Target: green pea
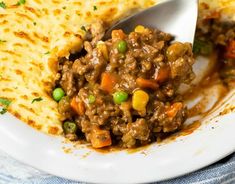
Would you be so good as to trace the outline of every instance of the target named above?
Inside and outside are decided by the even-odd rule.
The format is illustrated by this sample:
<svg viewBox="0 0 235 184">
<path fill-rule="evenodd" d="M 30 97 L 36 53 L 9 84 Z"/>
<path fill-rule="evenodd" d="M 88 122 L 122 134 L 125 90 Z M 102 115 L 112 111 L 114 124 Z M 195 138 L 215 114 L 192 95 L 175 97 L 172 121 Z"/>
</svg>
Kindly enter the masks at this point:
<svg viewBox="0 0 235 184">
<path fill-rule="evenodd" d="M 119 53 L 125 53 L 127 50 L 127 42 L 124 40 L 120 40 L 122 41 L 119 41 L 117 45 L 117 50 L 118 48 Z"/>
<path fill-rule="evenodd" d="M 115 92 L 113 95 L 113 99 L 116 104 L 120 104 L 128 99 L 128 94 L 126 92 L 120 91 L 119 92 Z"/>
<path fill-rule="evenodd" d="M 65 134 L 73 134 L 77 131 L 77 127 L 76 123 L 67 121 L 65 123 L 64 121 L 63 127 Z"/>
<path fill-rule="evenodd" d="M 62 97 L 66 96 L 65 95 L 65 93 L 62 88 L 57 88 L 53 90 L 53 94 L 52 95 L 54 100 L 58 102 L 59 101 L 63 98 Z"/>
<path fill-rule="evenodd" d="M 194 54 L 200 55 L 199 54 L 205 55 L 209 55 L 213 50 L 213 44 L 210 42 L 202 41 L 204 40 L 195 39 L 194 42 L 193 46 L 193 50 Z"/>
<path fill-rule="evenodd" d="M 90 104 L 94 103 L 96 99 L 94 95 L 89 95 L 88 97 L 88 101 Z"/>
</svg>

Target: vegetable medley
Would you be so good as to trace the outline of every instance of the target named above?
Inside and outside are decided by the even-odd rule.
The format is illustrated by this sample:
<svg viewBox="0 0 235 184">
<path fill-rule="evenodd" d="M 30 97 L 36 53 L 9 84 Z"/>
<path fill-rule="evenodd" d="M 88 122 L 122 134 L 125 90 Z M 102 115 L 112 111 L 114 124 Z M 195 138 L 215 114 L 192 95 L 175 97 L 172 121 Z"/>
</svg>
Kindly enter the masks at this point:
<svg viewBox="0 0 235 184">
<path fill-rule="evenodd" d="M 92 147 L 97 148 L 102 148 L 107 146 L 114 145 L 124 148 L 130 148 L 148 144 L 155 141 L 162 136 L 178 130 L 184 122 L 187 116 L 187 109 L 177 91 L 181 83 L 190 83 L 194 77 L 192 70 L 192 66 L 194 61 L 191 44 L 187 43 L 173 42 L 173 36 L 155 29 L 146 28 L 142 26 L 137 26 L 133 32 L 126 34 L 121 30 L 113 30 L 112 34 L 112 38 L 106 41 L 100 41 L 104 34 L 104 30 L 101 23 L 94 27 L 87 30 L 87 41 L 84 42 L 84 51 L 80 54 L 74 56 L 69 59 L 62 58 L 59 65 L 59 76 L 57 81 L 57 85 L 52 94 L 54 100 L 58 102 L 58 109 L 64 119 L 63 127 L 65 136 L 71 140 L 75 141 L 81 139 L 91 143 Z"/>
</svg>

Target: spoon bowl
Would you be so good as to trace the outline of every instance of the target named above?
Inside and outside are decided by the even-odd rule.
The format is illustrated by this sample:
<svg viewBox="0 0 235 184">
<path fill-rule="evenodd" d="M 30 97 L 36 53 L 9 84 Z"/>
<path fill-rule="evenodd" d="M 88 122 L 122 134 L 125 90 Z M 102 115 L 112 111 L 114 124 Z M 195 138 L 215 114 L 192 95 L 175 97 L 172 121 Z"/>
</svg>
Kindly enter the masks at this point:
<svg viewBox="0 0 235 184">
<path fill-rule="evenodd" d="M 132 31 L 138 25 L 142 25 L 148 27 L 156 28 L 164 32 L 172 34 L 175 38 L 175 40 L 182 42 L 188 42 L 193 43 L 195 33 L 196 25 L 198 10 L 198 0 L 165 0 L 160 2 L 156 5 L 143 11 L 126 18 L 118 22 L 114 25 L 107 31 L 105 35 L 105 39 L 109 38 L 113 29 L 122 29 L 127 33 Z"/>
</svg>

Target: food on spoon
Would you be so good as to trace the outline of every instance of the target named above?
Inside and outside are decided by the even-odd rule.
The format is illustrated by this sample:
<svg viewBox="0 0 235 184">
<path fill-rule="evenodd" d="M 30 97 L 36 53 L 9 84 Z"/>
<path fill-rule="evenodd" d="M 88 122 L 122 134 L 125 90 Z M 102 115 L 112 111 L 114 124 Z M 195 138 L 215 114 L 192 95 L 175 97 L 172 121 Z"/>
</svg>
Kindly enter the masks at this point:
<svg viewBox="0 0 235 184">
<path fill-rule="evenodd" d="M 59 72 L 58 76 L 62 76 L 57 81 L 57 89 L 63 88 L 66 94 L 67 101 L 59 101 L 59 111 L 64 117 L 64 125 L 72 122 L 76 123 L 78 130 L 73 133 L 72 139 L 82 137 L 95 148 L 101 148 L 112 145 L 116 145 L 123 148 L 129 148 L 141 146 L 156 141 L 159 135 L 166 134 L 176 131 L 180 129 L 187 117 L 187 109 L 183 102 L 178 100 L 180 96 L 177 91 L 180 83 L 189 83 L 194 77 L 192 70 L 192 66 L 194 61 L 191 44 L 187 43 L 173 42 L 173 37 L 169 34 L 163 32 L 156 29 L 152 29 L 139 25 L 133 32 L 126 34 L 121 30 L 113 30 L 111 39 L 105 41 L 94 38 L 84 43 L 84 48 L 87 53 L 83 56 L 79 56 L 73 60 L 63 59 L 59 66 Z M 72 132 L 67 130 L 63 132 L 66 136 Z M 67 108 L 68 100 L 71 105 L 71 109 Z M 103 35 L 103 33 L 98 33 L 98 35 Z"/>
</svg>

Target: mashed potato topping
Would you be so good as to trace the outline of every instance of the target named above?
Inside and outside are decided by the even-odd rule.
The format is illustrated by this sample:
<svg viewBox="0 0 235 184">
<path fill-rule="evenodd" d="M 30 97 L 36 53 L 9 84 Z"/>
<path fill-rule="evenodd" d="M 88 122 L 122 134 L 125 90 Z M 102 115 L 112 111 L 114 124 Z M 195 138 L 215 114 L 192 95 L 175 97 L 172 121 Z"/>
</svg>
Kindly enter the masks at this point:
<svg viewBox="0 0 235 184">
<path fill-rule="evenodd" d="M 199 13 L 199 18 L 202 19 L 206 17 L 210 17 L 213 16 L 216 18 L 215 16 L 219 16 L 224 20 L 234 20 L 235 22 L 235 13 L 234 15 L 235 7 L 235 1 L 233 0 L 212 0 L 214 1 L 208 0 L 200 0 Z"/>
</svg>

